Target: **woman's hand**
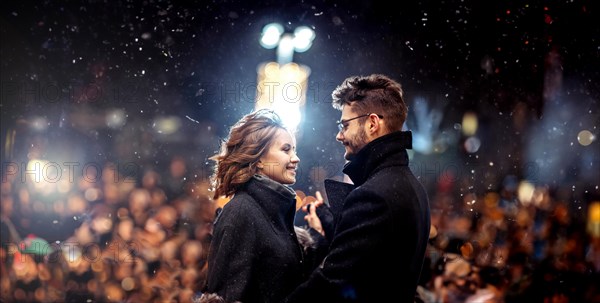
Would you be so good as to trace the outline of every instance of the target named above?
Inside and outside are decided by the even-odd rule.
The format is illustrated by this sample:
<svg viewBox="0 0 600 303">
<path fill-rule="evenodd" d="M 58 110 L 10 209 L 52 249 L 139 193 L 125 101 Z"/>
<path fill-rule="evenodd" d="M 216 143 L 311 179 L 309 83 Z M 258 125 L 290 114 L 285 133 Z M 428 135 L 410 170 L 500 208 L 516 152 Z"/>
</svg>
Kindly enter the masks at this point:
<svg viewBox="0 0 600 303">
<path fill-rule="evenodd" d="M 319 191 L 316 191 L 315 196 L 316 194 L 316 200 L 306 203 L 302 208 L 307 214 L 304 218 L 308 223 L 309 226 L 318 232 L 325 237 L 325 233 L 321 223 L 321 221 L 317 215 L 316 208 L 322 206 L 324 203 L 323 198 Z"/>
</svg>

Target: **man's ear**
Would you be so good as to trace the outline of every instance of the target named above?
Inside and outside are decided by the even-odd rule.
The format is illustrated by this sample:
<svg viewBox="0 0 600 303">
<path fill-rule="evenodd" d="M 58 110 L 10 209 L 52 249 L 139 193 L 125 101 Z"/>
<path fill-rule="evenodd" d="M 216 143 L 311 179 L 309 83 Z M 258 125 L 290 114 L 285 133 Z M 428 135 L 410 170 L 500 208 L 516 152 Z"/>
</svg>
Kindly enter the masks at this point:
<svg viewBox="0 0 600 303">
<path fill-rule="evenodd" d="M 373 114 L 372 114 L 368 117 L 369 121 L 368 120 L 369 131 L 372 135 L 373 134 L 380 132 L 381 132 L 382 129 L 381 120 L 377 115 Z"/>
</svg>

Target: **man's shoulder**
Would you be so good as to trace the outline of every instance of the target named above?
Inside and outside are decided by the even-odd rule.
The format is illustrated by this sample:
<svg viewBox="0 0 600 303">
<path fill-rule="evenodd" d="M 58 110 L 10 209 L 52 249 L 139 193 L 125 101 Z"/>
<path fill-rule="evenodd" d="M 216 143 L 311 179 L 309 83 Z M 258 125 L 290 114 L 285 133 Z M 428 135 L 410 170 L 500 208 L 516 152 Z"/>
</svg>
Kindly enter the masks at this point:
<svg viewBox="0 0 600 303">
<path fill-rule="evenodd" d="M 384 166 L 377 170 L 366 179 L 363 185 L 377 185 L 382 186 L 391 185 L 393 182 L 404 181 L 412 174 L 410 170 L 407 166 L 397 165 L 391 165 L 387 166 Z"/>
<path fill-rule="evenodd" d="M 411 179 L 415 178 L 407 167 L 399 166 L 388 166 L 377 171 L 373 174 L 359 187 L 356 189 L 362 192 L 372 192 L 387 197 L 392 194 L 395 197 L 399 197 L 407 195 L 411 195 L 414 191 L 415 182 Z"/>
</svg>

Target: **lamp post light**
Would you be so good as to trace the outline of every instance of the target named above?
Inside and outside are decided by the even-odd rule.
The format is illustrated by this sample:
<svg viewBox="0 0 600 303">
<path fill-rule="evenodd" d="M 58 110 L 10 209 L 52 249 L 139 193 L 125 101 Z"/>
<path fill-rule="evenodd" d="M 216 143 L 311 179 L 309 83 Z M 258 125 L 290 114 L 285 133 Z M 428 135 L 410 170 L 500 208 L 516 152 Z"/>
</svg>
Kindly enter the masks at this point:
<svg viewBox="0 0 600 303">
<path fill-rule="evenodd" d="M 305 103 L 308 79 L 311 69 L 307 66 L 294 63 L 293 58 L 294 52 L 305 52 L 310 48 L 315 37 L 314 31 L 310 27 L 302 26 L 295 29 L 293 33 L 285 33 L 282 25 L 275 23 L 264 26 L 259 44 L 268 49 L 276 48 L 277 62 L 269 62 L 260 64 L 257 70 L 258 78 L 256 101 L 256 109 L 263 108 L 272 108 L 281 116 L 284 122 L 289 128 L 296 130 L 301 121 L 301 109 Z"/>
<path fill-rule="evenodd" d="M 260 43 L 264 48 L 271 49 L 277 47 L 277 61 L 280 65 L 284 65 L 293 61 L 293 56 L 294 52 L 305 52 L 310 48 L 315 37 L 315 32 L 310 28 L 306 26 L 300 26 L 295 29 L 293 34 L 284 32 L 283 27 L 277 23 L 270 23 L 265 26 L 262 33 Z"/>
</svg>

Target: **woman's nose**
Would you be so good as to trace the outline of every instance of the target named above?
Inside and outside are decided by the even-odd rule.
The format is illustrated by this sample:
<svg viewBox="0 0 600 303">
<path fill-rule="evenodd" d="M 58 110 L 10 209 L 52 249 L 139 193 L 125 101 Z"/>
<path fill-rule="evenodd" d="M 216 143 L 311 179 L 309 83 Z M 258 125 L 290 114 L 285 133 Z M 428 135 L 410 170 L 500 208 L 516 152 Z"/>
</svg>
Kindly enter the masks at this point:
<svg viewBox="0 0 600 303">
<path fill-rule="evenodd" d="M 292 156 L 291 161 L 292 163 L 296 163 L 300 162 L 300 158 L 296 155 L 298 154 L 293 153 L 295 154 Z"/>
</svg>

